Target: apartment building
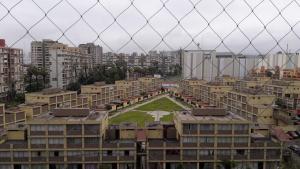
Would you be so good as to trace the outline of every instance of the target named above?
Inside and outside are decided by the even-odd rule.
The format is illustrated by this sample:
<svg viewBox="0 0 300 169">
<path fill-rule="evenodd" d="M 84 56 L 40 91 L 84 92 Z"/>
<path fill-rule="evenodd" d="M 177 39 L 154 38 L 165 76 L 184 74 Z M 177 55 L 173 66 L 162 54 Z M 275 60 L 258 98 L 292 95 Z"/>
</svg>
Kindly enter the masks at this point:
<svg viewBox="0 0 300 169">
<path fill-rule="evenodd" d="M 162 79 L 154 77 L 142 77 L 137 80 L 141 83 L 140 84 L 141 92 L 149 93 L 150 92 L 157 91 L 161 90 Z"/>
<path fill-rule="evenodd" d="M 23 65 L 23 50 L 21 49 L 6 47 L 5 45 L 5 41 L 4 39 L 0 39 L 2 45 L 0 47 L 0 98 L 3 98 L 7 96 L 8 91 L 13 90 L 14 90 L 18 93 L 22 93 L 24 90 Z"/>
<path fill-rule="evenodd" d="M 197 99 L 201 100 L 201 101 L 210 104 L 208 105 L 213 105 L 219 107 L 224 107 L 223 103 L 225 95 L 227 94 L 227 92 L 232 90 L 233 89 L 232 86 L 229 86 L 221 82 L 207 82 L 209 83 L 201 84 L 195 91 L 195 95 Z"/>
<path fill-rule="evenodd" d="M 66 89 L 68 85 L 69 84 L 76 81 L 79 77 L 80 74 L 84 72 L 87 73 L 90 68 L 92 68 L 93 63 L 92 58 L 92 56 L 82 53 L 81 54 L 80 48 L 74 47 L 69 47 L 65 44 L 55 43 L 55 44 L 51 46 L 49 50 L 50 58 L 50 86 L 53 88 L 57 88 Z"/>
<path fill-rule="evenodd" d="M 130 98 L 139 97 L 141 94 L 142 90 L 140 86 L 140 81 L 138 80 L 118 80 L 120 81 L 116 81 L 115 84 L 117 86 L 117 90 L 121 90 L 124 95 L 124 98 Z"/>
<path fill-rule="evenodd" d="M 165 125 L 161 131 L 165 131 L 163 135 L 163 139 L 148 139 L 147 148 L 147 164 L 149 169 L 174 169 L 182 167 L 192 169 L 216 169 L 222 166 L 222 161 L 234 161 L 240 168 L 263 169 L 273 169 L 278 166 L 281 159 L 281 147 L 280 143 L 276 143 L 267 138 L 262 139 L 258 141 L 257 136 L 251 134 L 251 122 L 238 115 L 225 111 L 225 109 L 211 109 L 204 108 L 206 109 L 195 109 L 191 111 L 186 111 L 178 113 L 174 116 L 175 132 L 169 125 L 167 129 Z"/>
<path fill-rule="evenodd" d="M 91 169 L 104 168 L 108 166 L 123 169 L 133 169 L 133 167 L 129 168 L 128 166 L 132 166 L 135 161 L 134 155 L 135 149 L 135 143 L 130 144 L 125 142 L 117 142 L 115 141 L 111 143 L 105 140 L 105 136 L 108 123 L 108 118 L 107 113 L 91 111 L 88 109 L 55 109 L 50 113 L 44 114 L 28 122 L 28 126 L 21 134 L 26 136 L 13 141 L 7 140 L 0 145 L 1 160 L 0 164 L 1 168 L 13 169 L 24 168 L 31 168 L 35 169 L 39 168 L 56 169 L 64 168 L 81 169 L 85 168 Z"/>
<path fill-rule="evenodd" d="M 99 106 L 109 104 L 114 101 L 119 100 L 124 98 L 124 95 L 123 90 L 118 89 L 117 85 L 111 84 L 105 84 L 105 82 L 96 82 L 96 83 L 89 85 L 82 85 L 81 87 L 81 91 L 82 95 L 85 95 L 88 99 L 89 106 L 92 108 Z"/>
<path fill-rule="evenodd" d="M 275 96 L 264 93 L 263 90 L 251 89 L 244 89 L 246 90 L 235 91 L 231 91 L 227 92 L 227 95 L 224 100 L 224 104 L 228 110 L 241 116 L 252 122 L 252 123 L 257 131 L 266 132 L 269 130 L 271 125 L 275 124 L 273 116 L 273 108 L 272 106 L 275 102 Z"/>
<path fill-rule="evenodd" d="M 234 89 L 239 90 L 251 88 L 256 88 L 263 87 L 263 86 L 268 84 L 272 82 L 271 78 L 267 77 L 249 77 L 241 80 L 237 80 L 234 85 Z"/>
<path fill-rule="evenodd" d="M 196 88 L 200 88 L 198 87 L 202 84 L 204 84 L 208 82 L 204 80 L 192 79 L 185 79 L 187 80 L 182 80 L 179 84 L 180 93 L 183 95 L 194 96 L 196 93 Z"/>
<path fill-rule="evenodd" d="M 92 62 L 94 68 L 96 66 L 102 64 L 103 50 L 102 46 L 96 45 L 93 43 L 88 43 L 86 44 L 81 44 L 78 46 L 81 52 L 82 53 L 88 55 L 90 55 L 92 58 Z"/>
<path fill-rule="evenodd" d="M 22 104 L 18 105 L 19 109 L 25 112 L 26 116 L 26 120 L 30 120 L 40 115 L 41 114 L 46 113 L 50 110 L 49 109 L 48 103 L 36 102 L 38 103 L 34 103 Z"/>
<path fill-rule="evenodd" d="M 295 109 L 299 109 L 300 107 L 300 81 L 296 81 L 280 80 L 273 80 L 270 84 L 266 84 L 264 87 L 264 89 L 268 94 L 275 95 L 277 100 L 277 104 L 278 102 L 282 108 Z"/>
<path fill-rule="evenodd" d="M 4 125 L 5 124 L 4 128 L 6 128 L 12 125 L 21 124 L 27 123 L 26 122 L 26 115 L 25 111 L 24 111 L 18 107 L 13 107 L 5 109 L 5 121 Z"/>
<path fill-rule="evenodd" d="M 50 60 L 52 59 L 49 51 L 52 45 L 57 43 L 59 42 L 55 41 L 49 39 L 45 39 L 41 41 L 35 41 L 31 42 L 31 61 L 32 65 L 36 66 L 36 67 L 41 69 L 43 68 L 49 71 L 50 69 Z"/>
<path fill-rule="evenodd" d="M 75 91 L 66 91 L 59 89 L 45 89 L 44 91 L 38 92 L 26 93 L 25 96 L 25 102 L 26 104 L 45 103 L 48 105 L 48 110 L 52 110 L 56 108 L 76 108 L 77 106 L 77 92 Z"/>
<path fill-rule="evenodd" d="M 0 103 L 0 128 L 4 128 L 5 124 L 5 104 Z"/>
</svg>

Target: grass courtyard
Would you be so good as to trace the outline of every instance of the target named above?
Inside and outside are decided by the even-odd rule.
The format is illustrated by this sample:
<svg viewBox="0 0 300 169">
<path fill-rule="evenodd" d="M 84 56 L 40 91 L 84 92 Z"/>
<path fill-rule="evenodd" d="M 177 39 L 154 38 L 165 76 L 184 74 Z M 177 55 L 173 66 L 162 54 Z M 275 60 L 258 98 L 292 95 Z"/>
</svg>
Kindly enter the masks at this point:
<svg viewBox="0 0 300 169">
<path fill-rule="evenodd" d="M 148 114 L 147 113 L 147 112 L 160 110 L 161 111 L 166 111 L 171 113 L 168 115 L 163 116 L 160 120 L 164 122 L 171 122 L 173 119 L 174 113 L 172 112 L 183 110 L 183 108 L 175 103 L 169 99 L 165 97 L 162 98 L 154 101 L 139 107 L 134 110 L 124 113 L 110 119 L 109 122 L 111 124 L 119 124 L 123 122 L 131 122 L 136 123 L 140 127 L 144 127 L 146 122 L 152 122 L 154 121 L 154 117 Z"/>
<path fill-rule="evenodd" d="M 160 99 L 159 99 L 144 105 L 137 108 L 137 110 L 148 111 L 155 111 L 157 110 L 166 111 L 170 112 L 183 110 L 183 108 L 175 103 L 169 99 L 165 97 L 164 97 Z"/>
</svg>

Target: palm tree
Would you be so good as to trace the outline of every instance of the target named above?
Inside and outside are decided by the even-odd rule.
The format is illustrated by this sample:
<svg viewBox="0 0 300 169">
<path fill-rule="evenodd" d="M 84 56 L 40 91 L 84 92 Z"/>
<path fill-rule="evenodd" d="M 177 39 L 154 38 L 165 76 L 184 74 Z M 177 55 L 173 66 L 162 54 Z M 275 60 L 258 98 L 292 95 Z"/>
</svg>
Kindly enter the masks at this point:
<svg viewBox="0 0 300 169">
<path fill-rule="evenodd" d="M 43 88 L 46 88 L 47 83 L 46 80 L 46 76 L 48 75 L 48 71 L 44 68 L 43 68 L 39 70 L 39 75 L 41 75 L 43 79 Z"/>
</svg>

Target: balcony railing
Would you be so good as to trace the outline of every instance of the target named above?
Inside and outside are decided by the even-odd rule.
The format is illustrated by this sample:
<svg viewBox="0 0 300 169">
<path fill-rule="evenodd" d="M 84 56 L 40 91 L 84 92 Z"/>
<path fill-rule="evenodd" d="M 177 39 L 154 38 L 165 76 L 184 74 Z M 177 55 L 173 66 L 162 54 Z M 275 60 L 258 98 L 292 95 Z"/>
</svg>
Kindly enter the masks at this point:
<svg viewBox="0 0 300 169">
<path fill-rule="evenodd" d="M 234 160 L 243 160 L 247 159 L 247 155 L 234 155 Z"/>
<path fill-rule="evenodd" d="M 49 161 L 52 162 L 60 162 L 64 161 L 64 157 L 49 157 Z"/>
<path fill-rule="evenodd" d="M 231 147 L 232 143 L 217 143 L 217 147 Z"/>
<path fill-rule="evenodd" d="M 46 134 L 46 132 L 44 131 L 30 131 L 30 135 L 33 136 L 41 136 Z"/>
<path fill-rule="evenodd" d="M 200 135 L 214 134 L 216 132 L 213 130 L 200 130 Z"/>
<path fill-rule="evenodd" d="M 27 157 L 14 157 L 14 162 L 28 162 L 29 160 L 29 158 Z"/>
<path fill-rule="evenodd" d="M 166 147 L 180 147 L 180 142 L 166 142 Z"/>
<path fill-rule="evenodd" d="M 49 144 L 48 147 L 51 148 L 57 149 L 58 148 L 59 149 L 64 148 L 64 144 Z"/>
<path fill-rule="evenodd" d="M 62 131 L 48 131 L 48 135 L 63 135 L 65 133 Z"/>
<path fill-rule="evenodd" d="M 248 147 L 248 143 L 234 143 L 234 147 Z"/>
<path fill-rule="evenodd" d="M 117 161 L 117 156 L 103 156 L 102 159 L 102 161 Z"/>
<path fill-rule="evenodd" d="M 82 131 L 80 130 L 67 130 L 67 135 L 82 135 Z"/>
<path fill-rule="evenodd" d="M 119 156 L 119 161 L 134 161 L 134 156 Z"/>
<path fill-rule="evenodd" d="M 197 147 L 198 146 L 197 143 L 183 143 L 183 145 L 182 143 L 183 147 Z"/>
<path fill-rule="evenodd" d="M 228 135 L 232 134 L 232 130 L 218 130 L 218 132 L 217 130 L 218 134 L 224 134 Z"/>
<path fill-rule="evenodd" d="M 101 159 L 97 156 L 92 156 L 88 157 L 85 157 L 85 161 L 89 161 L 92 162 L 90 161 L 97 162 Z"/>
<path fill-rule="evenodd" d="M 90 130 L 86 129 L 84 132 L 85 135 L 99 135 L 100 134 L 99 129 L 95 130 Z"/>
<path fill-rule="evenodd" d="M 264 147 L 264 143 L 251 143 L 251 147 Z"/>
<path fill-rule="evenodd" d="M 231 159 L 231 155 L 217 155 L 217 159 L 222 160 L 230 160 Z"/>
<path fill-rule="evenodd" d="M 0 162 L 10 162 L 11 160 L 11 158 L 9 157 L 0 157 Z"/>
<path fill-rule="evenodd" d="M 214 147 L 214 143 L 200 143 L 200 147 Z"/>
<path fill-rule="evenodd" d="M 178 154 L 166 154 L 166 160 L 180 160 L 180 155 Z"/>
<path fill-rule="evenodd" d="M 251 153 L 250 155 L 250 159 L 264 159 L 264 154 L 262 153 Z"/>
<path fill-rule="evenodd" d="M 84 147 L 87 148 L 99 148 L 101 146 L 98 144 L 85 144 Z"/>
<path fill-rule="evenodd" d="M 31 161 L 36 162 L 44 162 L 48 159 L 45 157 L 31 157 Z"/>
<path fill-rule="evenodd" d="M 189 130 L 185 129 L 187 130 L 183 130 L 183 134 L 198 134 L 198 131 L 196 130 Z"/>
<path fill-rule="evenodd" d="M 212 155 L 199 155 L 199 160 L 214 160 L 214 156 Z"/>
<path fill-rule="evenodd" d="M 82 148 L 82 144 L 67 144 L 67 148 Z"/>
<path fill-rule="evenodd" d="M 79 162 L 82 161 L 82 157 L 80 156 L 68 156 L 67 159 L 69 161 Z"/>
<path fill-rule="evenodd" d="M 119 147 L 123 148 L 128 147 L 130 147 L 131 148 L 135 146 L 135 144 L 133 143 L 119 143 Z"/>
<path fill-rule="evenodd" d="M 118 146 L 118 144 L 116 143 L 112 143 L 106 142 L 102 144 L 102 148 L 117 148 Z"/>
<path fill-rule="evenodd" d="M 249 131 L 247 130 L 234 130 L 234 133 L 237 134 L 249 134 Z"/>
<path fill-rule="evenodd" d="M 31 148 L 36 149 L 42 149 L 46 148 L 46 144 L 31 144 Z"/>
<path fill-rule="evenodd" d="M 13 144 L 13 148 L 16 149 L 27 149 L 28 147 L 28 145 L 26 144 Z"/>
<path fill-rule="evenodd" d="M 149 142 L 149 147 L 163 147 L 164 146 L 164 142 L 161 140 L 152 140 L 150 141 Z"/>
<path fill-rule="evenodd" d="M 197 155 L 184 155 L 182 156 L 183 160 L 197 160 Z"/>
<path fill-rule="evenodd" d="M 163 158 L 163 153 L 159 154 L 155 153 L 149 153 L 149 160 L 163 160 L 164 156 Z"/>
</svg>

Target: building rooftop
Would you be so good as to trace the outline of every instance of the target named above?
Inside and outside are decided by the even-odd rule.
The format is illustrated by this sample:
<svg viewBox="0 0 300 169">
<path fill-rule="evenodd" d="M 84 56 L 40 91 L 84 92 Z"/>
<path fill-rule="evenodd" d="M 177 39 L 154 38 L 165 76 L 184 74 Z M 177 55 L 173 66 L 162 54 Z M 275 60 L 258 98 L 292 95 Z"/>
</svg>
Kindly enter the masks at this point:
<svg viewBox="0 0 300 169">
<path fill-rule="evenodd" d="M 34 119 L 32 121 L 38 120 L 45 121 L 57 120 L 76 121 L 84 121 L 89 120 L 100 121 L 105 118 L 107 113 L 104 111 L 96 111 L 83 108 L 58 108 L 60 109 L 55 109 L 50 112 L 46 113 L 47 114 L 42 114 L 38 116 Z"/>
<path fill-rule="evenodd" d="M 53 89 L 45 89 L 39 92 L 34 92 L 26 94 L 27 95 L 42 95 L 53 96 L 59 94 L 73 93 L 75 92 L 76 94 L 76 91 L 69 91 L 55 88 Z"/>
<path fill-rule="evenodd" d="M 216 108 L 200 108 L 190 111 L 183 111 L 176 114 L 177 119 L 179 119 L 182 121 L 186 121 L 191 122 L 195 121 L 196 122 L 210 122 L 214 121 L 225 122 L 235 121 L 242 122 L 248 122 L 246 119 L 240 116 L 233 113 L 229 112 L 224 109 Z"/>
</svg>

